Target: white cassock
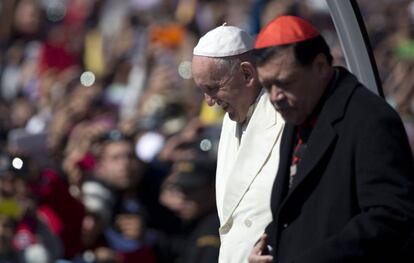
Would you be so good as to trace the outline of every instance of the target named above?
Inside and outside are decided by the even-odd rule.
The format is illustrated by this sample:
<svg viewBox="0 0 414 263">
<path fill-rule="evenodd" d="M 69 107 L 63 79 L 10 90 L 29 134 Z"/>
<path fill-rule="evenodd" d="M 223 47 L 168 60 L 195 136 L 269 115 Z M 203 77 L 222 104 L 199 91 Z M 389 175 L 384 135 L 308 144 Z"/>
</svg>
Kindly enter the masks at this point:
<svg viewBox="0 0 414 263">
<path fill-rule="evenodd" d="M 278 169 L 280 140 L 284 122 L 282 118 L 276 111 L 270 101 L 266 92 L 261 91 L 250 119 L 239 143 L 239 133 L 238 124 L 230 119 L 226 113 L 223 122 L 218 152 L 216 180 L 216 196 L 218 212 L 220 220 L 220 235 L 221 243 L 219 259 L 219 263 L 234 263 L 247 262 L 248 257 L 255 243 L 264 231 L 265 227 L 273 220 L 270 207 L 270 199 L 272 187 Z"/>
</svg>

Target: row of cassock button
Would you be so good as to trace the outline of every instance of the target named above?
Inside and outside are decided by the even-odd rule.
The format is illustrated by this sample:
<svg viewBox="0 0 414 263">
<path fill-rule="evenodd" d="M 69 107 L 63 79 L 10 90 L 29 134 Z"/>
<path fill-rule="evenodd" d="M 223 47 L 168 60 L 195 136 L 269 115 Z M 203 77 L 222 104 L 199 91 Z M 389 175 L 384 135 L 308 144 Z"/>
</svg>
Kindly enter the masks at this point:
<svg viewBox="0 0 414 263">
<path fill-rule="evenodd" d="M 220 234 L 227 234 L 230 230 L 233 224 L 233 220 L 231 218 L 229 221 L 220 228 Z M 253 222 L 249 219 L 245 219 L 244 221 L 244 225 L 249 228 L 253 225 Z"/>
</svg>

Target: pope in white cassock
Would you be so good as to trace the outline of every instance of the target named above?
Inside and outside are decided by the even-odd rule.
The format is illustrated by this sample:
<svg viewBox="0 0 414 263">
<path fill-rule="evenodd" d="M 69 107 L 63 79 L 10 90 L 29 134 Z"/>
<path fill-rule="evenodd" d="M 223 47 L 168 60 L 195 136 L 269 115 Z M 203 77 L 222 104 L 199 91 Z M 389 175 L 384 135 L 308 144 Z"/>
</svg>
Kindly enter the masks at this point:
<svg viewBox="0 0 414 263">
<path fill-rule="evenodd" d="M 270 197 L 273 184 L 278 169 L 280 140 L 284 122 L 270 102 L 267 94 L 261 87 L 259 82 L 252 51 L 254 47 L 254 39 L 241 29 L 233 26 L 223 25 L 210 31 L 201 38 L 193 51 L 192 72 L 195 83 L 204 93 L 208 105 L 218 104 L 226 113 L 223 121 L 218 153 L 216 181 L 216 202 L 221 225 L 219 230 L 221 242 L 219 261 L 225 263 L 247 262 L 248 256 L 255 243 L 259 239 L 265 228 L 272 220 L 270 205 Z"/>
</svg>

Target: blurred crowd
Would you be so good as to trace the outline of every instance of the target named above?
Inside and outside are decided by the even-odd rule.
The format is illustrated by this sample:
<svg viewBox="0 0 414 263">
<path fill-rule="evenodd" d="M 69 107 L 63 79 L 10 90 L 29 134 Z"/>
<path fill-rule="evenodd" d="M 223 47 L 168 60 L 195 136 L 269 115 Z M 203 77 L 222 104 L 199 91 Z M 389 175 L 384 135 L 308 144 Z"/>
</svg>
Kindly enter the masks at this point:
<svg viewBox="0 0 414 263">
<path fill-rule="evenodd" d="M 216 107 L 209 108 L 203 101 L 203 95 L 195 86 L 191 77 L 191 62 L 192 50 L 200 36 L 224 22 L 241 27 L 255 35 L 263 24 L 280 14 L 292 14 L 305 17 L 317 26 L 330 44 L 337 64 L 345 64 L 338 39 L 324 0 L 40 0 L 1 0 L 0 5 L 0 262 L 214 262 L 218 255 L 219 240 L 214 188 L 216 154 L 223 111 Z M 414 150 L 414 1 L 400 0 L 358 0 L 371 41 L 387 101 L 402 115 Z"/>
</svg>

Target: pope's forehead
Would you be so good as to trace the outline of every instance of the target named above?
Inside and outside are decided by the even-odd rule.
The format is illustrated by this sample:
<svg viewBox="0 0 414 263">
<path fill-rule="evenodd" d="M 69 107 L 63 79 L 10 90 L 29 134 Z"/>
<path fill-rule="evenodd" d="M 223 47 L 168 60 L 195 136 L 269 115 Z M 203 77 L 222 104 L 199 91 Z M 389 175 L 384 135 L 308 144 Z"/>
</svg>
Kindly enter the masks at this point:
<svg viewBox="0 0 414 263">
<path fill-rule="evenodd" d="M 195 56 L 193 57 L 192 68 L 192 73 L 193 77 L 196 82 L 212 82 L 221 80 L 225 72 L 222 71 L 218 65 L 217 60 L 214 58 L 207 57 L 201 56 Z"/>
<path fill-rule="evenodd" d="M 207 70 L 210 71 L 215 71 L 218 67 L 218 62 L 216 58 L 214 58 L 203 56 L 193 56 L 192 65 L 193 71 L 198 72 L 202 72 Z"/>
<path fill-rule="evenodd" d="M 207 63 L 212 60 L 212 58 L 205 56 L 193 55 L 192 63 L 193 65 L 197 65 L 199 62 L 200 64 L 205 62 L 206 63 Z"/>
</svg>

